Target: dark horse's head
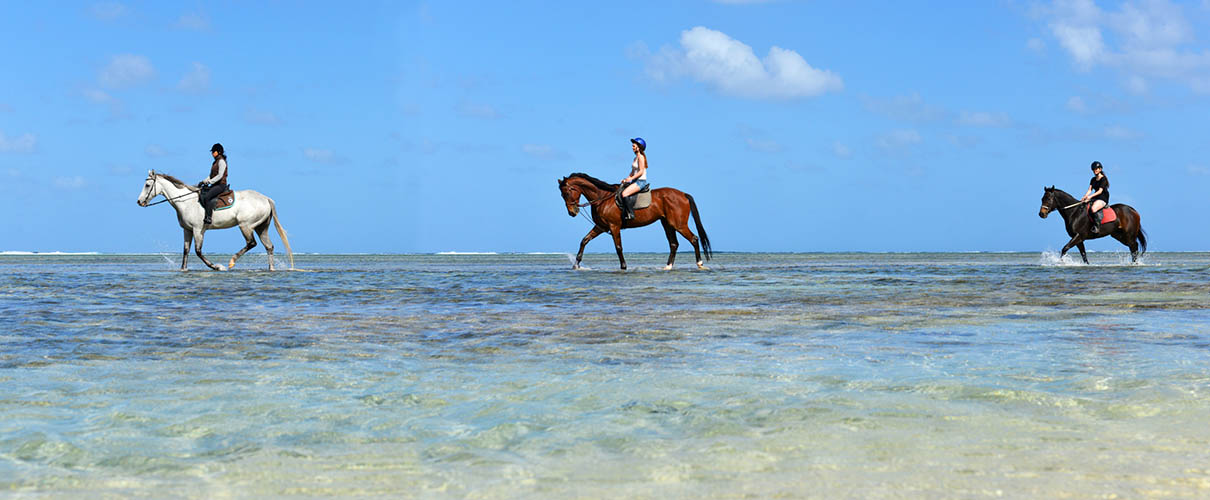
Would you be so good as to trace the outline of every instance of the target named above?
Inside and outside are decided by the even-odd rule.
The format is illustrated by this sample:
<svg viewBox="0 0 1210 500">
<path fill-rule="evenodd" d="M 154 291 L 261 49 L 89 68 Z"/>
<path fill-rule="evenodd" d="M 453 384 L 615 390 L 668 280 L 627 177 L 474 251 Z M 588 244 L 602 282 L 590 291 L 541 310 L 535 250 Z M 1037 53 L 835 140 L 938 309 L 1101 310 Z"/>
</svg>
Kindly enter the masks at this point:
<svg viewBox="0 0 1210 500">
<path fill-rule="evenodd" d="M 1058 208 L 1055 194 L 1056 190 L 1054 186 L 1044 188 L 1044 194 L 1041 201 L 1041 206 L 1039 212 L 1039 216 L 1045 219 L 1049 213 L 1055 210 Z"/>
<path fill-rule="evenodd" d="M 580 209 L 579 200 L 582 195 L 588 198 L 590 203 L 595 202 L 603 198 L 598 195 L 598 199 L 592 199 L 592 195 L 585 189 L 603 191 L 611 193 L 617 190 L 618 185 L 610 184 L 583 173 L 574 173 L 557 181 L 569 215 L 575 217 Z"/>
</svg>

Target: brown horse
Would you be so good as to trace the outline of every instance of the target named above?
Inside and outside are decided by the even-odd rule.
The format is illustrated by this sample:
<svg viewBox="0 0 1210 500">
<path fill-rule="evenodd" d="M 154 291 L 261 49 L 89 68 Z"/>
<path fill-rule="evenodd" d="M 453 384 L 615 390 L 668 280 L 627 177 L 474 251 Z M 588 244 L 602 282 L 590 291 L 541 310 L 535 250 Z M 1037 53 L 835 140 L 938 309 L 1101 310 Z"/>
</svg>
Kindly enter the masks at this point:
<svg viewBox="0 0 1210 500">
<path fill-rule="evenodd" d="M 660 188 L 651 190 L 651 206 L 636 211 L 633 219 L 623 221 L 620 210 L 614 201 L 614 194 L 619 189 L 619 184 L 610 184 L 583 173 L 575 173 L 557 181 L 570 216 L 575 217 L 579 212 L 581 194 L 589 200 L 585 206 L 591 206 L 591 216 L 594 226 L 582 240 L 572 269 L 579 269 L 585 246 L 597 236 L 607 231 L 611 233 L 622 270 L 627 268 L 623 253 L 620 234 L 621 229 L 646 226 L 658 220 L 662 223 L 669 243 L 670 253 L 665 270 L 672 269 L 678 245 L 677 236 L 678 232 L 693 245 L 698 269 L 706 269 L 702 257 L 703 250 L 707 261 L 712 255 L 710 243 L 702 225 L 693 197 L 674 188 Z M 699 238 L 689 229 L 688 222 L 691 213 L 694 218 L 701 245 L 699 249 Z"/>
<path fill-rule="evenodd" d="M 1138 256 L 1147 250 L 1146 236 L 1141 226 L 1140 214 L 1127 204 L 1115 204 L 1111 206 L 1118 219 L 1100 225 L 1097 233 L 1092 233 L 1091 228 L 1093 223 L 1088 213 L 1088 206 L 1069 194 L 1052 186 L 1044 189 L 1039 215 L 1043 219 L 1052 211 L 1058 211 L 1064 220 L 1066 229 L 1071 239 L 1062 249 L 1060 258 L 1073 246 L 1078 248 L 1084 263 L 1088 263 L 1084 244 L 1085 240 L 1111 236 L 1131 249 L 1132 262 L 1137 262 Z"/>
</svg>

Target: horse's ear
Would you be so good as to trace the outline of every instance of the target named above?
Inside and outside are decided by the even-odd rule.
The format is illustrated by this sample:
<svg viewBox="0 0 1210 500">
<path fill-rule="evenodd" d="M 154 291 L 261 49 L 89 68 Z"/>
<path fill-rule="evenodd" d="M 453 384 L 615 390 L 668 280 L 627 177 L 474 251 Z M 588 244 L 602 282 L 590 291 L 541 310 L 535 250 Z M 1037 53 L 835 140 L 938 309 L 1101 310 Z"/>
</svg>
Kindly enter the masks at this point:
<svg viewBox="0 0 1210 500">
<path fill-rule="evenodd" d="M 1055 186 L 1053 185 L 1047 189 L 1051 191 L 1055 190 Z"/>
</svg>

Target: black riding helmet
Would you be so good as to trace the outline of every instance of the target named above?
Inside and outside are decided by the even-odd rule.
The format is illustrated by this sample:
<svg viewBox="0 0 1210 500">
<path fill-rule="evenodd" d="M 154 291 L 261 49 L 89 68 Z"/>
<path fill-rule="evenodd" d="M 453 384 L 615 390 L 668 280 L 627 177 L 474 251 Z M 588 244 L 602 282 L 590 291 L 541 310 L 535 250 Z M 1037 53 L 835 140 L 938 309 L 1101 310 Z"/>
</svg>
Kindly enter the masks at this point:
<svg viewBox="0 0 1210 500">
<path fill-rule="evenodd" d="M 1099 168 L 1103 168 L 1101 163 L 1098 161 L 1093 161 L 1090 168 L 1094 171 Z"/>
<path fill-rule="evenodd" d="M 213 152 L 218 152 L 220 155 L 225 154 L 223 146 L 219 143 L 215 143 L 212 147 L 210 151 Z"/>
</svg>

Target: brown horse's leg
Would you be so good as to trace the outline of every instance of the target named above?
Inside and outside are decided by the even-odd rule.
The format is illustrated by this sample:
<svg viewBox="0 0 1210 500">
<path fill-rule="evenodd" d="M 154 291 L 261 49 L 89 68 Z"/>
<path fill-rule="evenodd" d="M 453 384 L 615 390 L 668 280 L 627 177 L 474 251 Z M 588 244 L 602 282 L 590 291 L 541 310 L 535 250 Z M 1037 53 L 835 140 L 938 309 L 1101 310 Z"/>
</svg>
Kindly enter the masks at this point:
<svg viewBox="0 0 1210 500">
<path fill-rule="evenodd" d="M 579 269 L 585 247 L 589 242 L 603 232 L 599 226 L 594 226 L 587 235 L 583 238 L 579 248 L 573 268 L 574 269 Z"/>
<path fill-rule="evenodd" d="M 673 265 L 679 244 L 675 228 L 665 219 L 661 219 L 669 244 L 670 252 L 665 270 L 669 270 L 673 269 Z"/>
<path fill-rule="evenodd" d="M 626 271 L 627 266 L 623 256 L 623 251 L 620 234 L 621 228 L 620 226 L 611 226 L 610 231 L 614 241 L 616 251 L 619 258 L 621 269 Z"/>
<path fill-rule="evenodd" d="M 699 241 L 697 237 L 691 231 L 688 226 L 687 216 L 685 221 L 678 221 L 676 230 L 691 243 L 694 249 L 696 263 L 699 269 L 705 269 L 700 250 Z"/>
</svg>

